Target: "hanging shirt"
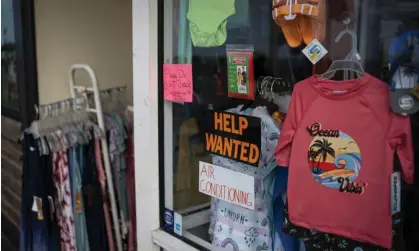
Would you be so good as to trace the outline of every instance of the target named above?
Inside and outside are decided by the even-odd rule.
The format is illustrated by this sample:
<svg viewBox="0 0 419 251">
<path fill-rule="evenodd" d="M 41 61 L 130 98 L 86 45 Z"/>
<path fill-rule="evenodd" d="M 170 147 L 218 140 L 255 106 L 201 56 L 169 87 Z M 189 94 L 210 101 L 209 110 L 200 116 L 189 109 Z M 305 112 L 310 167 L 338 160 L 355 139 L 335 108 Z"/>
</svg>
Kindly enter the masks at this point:
<svg viewBox="0 0 419 251">
<path fill-rule="evenodd" d="M 84 159 L 83 146 L 76 146 L 69 149 L 69 163 L 68 168 L 70 173 L 72 198 L 72 204 L 74 219 L 76 239 L 77 250 L 82 250 L 89 251 L 90 249 L 87 231 L 84 204 L 82 189 L 82 174 L 84 166 Z"/>
<path fill-rule="evenodd" d="M 103 201 L 101 194 L 101 187 L 99 179 L 100 177 L 97 170 L 97 166 L 95 158 L 95 144 L 94 139 L 85 147 L 83 164 L 82 167 L 82 186 L 85 217 L 86 219 L 86 225 L 90 248 L 91 251 L 100 250 L 112 250 L 108 246 L 108 242 L 106 220 L 104 212 Z M 112 231 L 111 227 L 109 231 Z"/>
<path fill-rule="evenodd" d="M 112 178 L 114 182 L 115 197 L 118 205 L 119 210 L 118 214 L 120 220 L 122 237 L 124 242 L 124 250 L 127 237 L 127 226 L 126 224 L 127 214 L 125 211 L 126 206 L 122 205 L 127 201 L 124 201 L 123 193 L 127 191 L 122 191 L 121 187 L 123 187 L 121 183 L 122 182 L 121 167 L 121 159 L 125 150 L 125 144 L 123 135 L 117 122 L 109 116 L 104 116 L 106 128 L 109 134 L 108 145 L 109 143 L 109 153 L 110 161 L 112 172 Z"/>
<path fill-rule="evenodd" d="M 227 111 L 233 113 L 249 115 L 261 118 L 261 156 L 258 168 L 219 156 L 213 156 L 213 164 L 235 171 L 240 172 L 255 177 L 255 210 L 251 210 L 222 200 L 212 198 L 212 214 L 211 219 L 210 232 L 213 236 L 212 246 L 218 250 L 233 250 L 248 251 L 271 250 L 274 238 L 271 225 L 271 198 L 267 199 L 264 197 L 267 192 L 265 188 L 264 179 L 268 170 L 272 170 L 277 166 L 273 157 L 274 150 L 279 136 L 279 127 L 269 115 L 265 107 L 258 107 L 254 109 L 248 109 L 240 112 L 241 106 Z M 280 246 L 278 242 L 276 246 Z"/>
<path fill-rule="evenodd" d="M 390 111 L 389 86 L 373 76 L 366 74 L 361 78 L 344 81 L 334 81 L 313 76 L 295 85 L 290 106 L 275 153 L 279 166 L 289 166 L 288 195 L 290 221 L 296 225 L 342 236 L 360 241 L 376 244 L 387 248 L 391 248 L 392 228 L 390 205 L 390 180 L 392 175 L 394 151 L 397 151 L 402 167 L 403 179 L 409 183 L 413 183 L 413 152 L 409 118 L 400 116 Z"/>
<path fill-rule="evenodd" d="M 102 202 L 103 204 L 103 208 L 105 220 L 106 229 L 108 244 L 109 251 L 114 251 L 115 249 L 115 244 L 113 234 L 111 214 L 111 209 L 110 204 L 108 201 L 109 196 L 106 196 L 109 192 L 106 185 L 106 176 L 102 162 L 102 156 L 101 152 L 100 141 L 99 139 L 95 139 L 95 151 L 94 149 L 95 155 L 96 167 L 97 169 L 99 182 L 100 182 Z"/>
<path fill-rule="evenodd" d="M 110 116 L 114 121 L 118 129 L 120 138 L 117 149 L 119 149 L 111 152 L 114 156 L 113 160 L 111 161 L 113 165 L 115 165 L 119 171 L 119 176 L 118 174 L 119 181 L 118 183 L 120 187 L 119 190 L 121 203 L 120 206 L 124 214 L 126 220 L 129 216 L 128 210 L 127 193 L 126 177 L 126 173 L 125 175 L 127 165 L 126 164 L 126 158 L 125 153 L 127 149 L 126 144 L 127 135 L 124 122 L 120 115 L 116 113 L 111 113 Z"/>
<path fill-rule="evenodd" d="M 58 224 L 60 229 L 61 245 L 61 251 L 76 251 L 76 245 L 75 230 L 73 214 L 71 192 L 68 163 L 67 152 L 54 152 L 53 157 L 54 183 L 57 189 L 57 197 L 56 212 L 58 220 Z"/>
<path fill-rule="evenodd" d="M 50 155 L 41 155 L 42 151 L 40 145 L 40 140 L 35 138 L 30 134 L 25 134 L 22 142 L 23 156 L 22 189 L 21 195 L 20 234 L 20 251 L 38 251 L 59 250 L 59 232 L 52 209 L 53 207 L 51 203 L 53 203 L 54 189 L 52 170 L 52 159 Z"/>
<path fill-rule="evenodd" d="M 127 166 L 126 173 L 127 193 L 127 197 L 129 216 L 129 220 L 128 229 L 129 233 L 128 242 L 129 251 L 136 251 L 136 209 L 135 202 L 136 204 L 135 187 L 135 172 L 134 149 L 134 139 L 132 131 L 128 136 L 126 156 Z"/>
</svg>

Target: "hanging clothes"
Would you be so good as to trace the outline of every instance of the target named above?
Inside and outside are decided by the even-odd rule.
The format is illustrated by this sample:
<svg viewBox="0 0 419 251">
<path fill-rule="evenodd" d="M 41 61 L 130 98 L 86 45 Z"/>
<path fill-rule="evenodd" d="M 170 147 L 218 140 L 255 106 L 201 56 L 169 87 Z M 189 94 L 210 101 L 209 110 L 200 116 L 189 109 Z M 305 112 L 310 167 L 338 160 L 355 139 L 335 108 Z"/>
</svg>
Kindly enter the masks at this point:
<svg viewBox="0 0 419 251">
<path fill-rule="evenodd" d="M 82 174 L 84 166 L 83 155 L 83 146 L 76 146 L 69 149 L 68 154 L 69 164 L 68 166 L 70 174 L 70 180 L 72 196 L 72 200 L 76 237 L 77 250 L 81 250 L 90 251 L 90 249 L 86 226 L 86 221 L 84 207 L 84 203 L 82 193 Z"/>
<path fill-rule="evenodd" d="M 115 242 L 106 185 L 106 177 L 102 163 L 102 154 L 99 138 L 88 141 L 88 145 L 76 145 L 67 149 L 54 152 L 49 149 L 49 144 L 55 143 L 53 147 L 66 144 L 64 134 L 56 131 L 53 142 L 46 139 L 34 139 L 31 134 L 24 134 L 22 143 L 24 158 L 22 181 L 22 187 L 20 251 L 68 251 L 77 250 L 90 251 L 115 250 Z M 135 216 L 135 206 L 133 144 L 131 135 L 130 155 L 127 151 L 120 152 L 123 157 L 122 163 L 129 163 L 125 169 L 130 172 L 128 177 L 124 172 L 124 183 L 127 184 L 126 193 L 130 187 L 129 209 L 126 217 Z M 129 234 L 129 242 L 125 246 L 126 250 L 136 250 L 135 243 L 135 218 L 128 220 Z M 47 151 L 51 155 L 44 155 Z"/>
<path fill-rule="evenodd" d="M 113 177 L 114 183 L 114 188 L 119 208 L 119 216 L 120 220 L 123 244 L 123 250 L 128 250 L 128 209 L 127 194 L 125 172 L 126 167 L 125 150 L 126 150 L 125 141 L 127 136 L 125 130 L 124 124 L 122 119 L 115 113 L 110 113 L 105 116 L 105 120 L 108 133 L 108 143 L 109 153 Z"/>
<path fill-rule="evenodd" d="M 106 177 L 102 162 L 102 157 L 100 144 L 100 140 L 96 139 L 94 143 L 94 147 L 95 147 L 94 151 L 97 171 L 98 173 L 98 177 L 100 185 L 103 209 L 105 219 L 106 231 L 108 241 L 108 245 L 109 251 L 114 251 L 115 249 L 115 244 L 113 236 L 113 229 L 111 217 L 111 208 L 108 200 L 107 193 L 108 193 L 106 185 Z"/>
<path fill-rule="evenodd" d="M 119 137 L 116 146 L 113 159 L 112 164 L 114 164 L 117 170 L 119 170 L 119 188 L 121 204 L 121 209 L 124 215 L 125 219 L 127 219 L 129 214 L 128 213 L 127 191 L 126 182 L 126 177 L 125 173 L 126 169 L 126 155 L 125 157 L 127 133 L 126 134 L 124 121 L 121 118 L 117 113 L 110 113 L 109 116 L 113 120 L 118 131 Z"/>
<path fill-rule="evenodd" d="M 124 120 L 117 117 L 111 118 L 104 116 L 108 121 L 103 121 L 103 117 L 97 114 L 95 121 L 90 114 L 101 110 L 102 102 L 96 102 L 104 96 L 108 97 L 113 96 L 109 101 L 108 109 L 123 109 L 110 107 L 121 106 L 121 94 L 125 89 L 120 87 L 109 90 L 99 91 L 95 74 L 90 74 L 93 70 L 90 66 L 77 64 L 70 68 L 69 85 L 73 98 L 37 107 L 38 114 L 41 119 L 33 122 L 22 137 L 24 144 L 24 158 L 21 217 L 21 236 L 20 247 L 21 251 L 74 251 L 99 251 L 106 250 L 115 251 L 117 246 L 119 251 L 128 250 L 127 235 L 127 219 L 128 215 L 127 196 L 127 179 L 125 175 L 126 164 Z M 89 72 L 92 84 L 92 88 L 79 89 L 74 80 L 74 72 L 79 69 L 83 69 Z M 94 95 L 95 105 L 96 110 L 89 109 L 90 92 Z M 116 167 L 112 170 L 109 153 L 115 153 Z M 114 148 L 109 151 L 105 136 Z M 32 135 L 36 135 L 39 139 L 34 140 Z M 126 186 L 121 186 L 116 182 L 120 182 Z M 38 130 L 41 128 L 48 128 L 48 130 Z M 120 229 L 119 222 L 121 223 L 122 231 Z"/>
<path fill-rule="evenodd" d="M 114 250 L 108 247 L 107 225 L 110 221 L 109 214 L 107 221 L 105 217 L 105 210 L 101 191 L 101 186 L 99 180 L 100 175 L 99 174 L 95 158 L 95 142 L 91 141 L 88 145 L 83 148 L 85 158 L 80 160 L 84 163 L 82 175 L 82 190 L 87 231 L 90 247 L 90 251 Z M 112 230 L 110 227 L 110 236 L 112 239 Z"/>
<path fill-rule="evenodd" d="M 52 160 L 50 155 L 41 155 L 39 140 L 34 139 L 32 135 L 25 133 L 22 141 L 23 157 L 22 187 L 21 194 L 22 198 L 21 202 L 20 241 L 20 251 L 35 251 L 60 250 L 60 239 L 58 233 L 58 227 L 56 219 L 54 216 L 54 207 L 53 203 L 54 191 L 52 180 Z"/>
<path fill-rule="evenodd" d="M 128 231 L 129 231 L 128 242 L 128 251 L 135 251 L 137 246 L 136 241 L 136 216 L 135 197 L 136 199 L 135 190 L 135 172 L 134 163 L 135 165 L 134 158 L 134 141 L 133 132 L 129 129 L 128 135 L 126 155 L 127 168 L 126 169 L 127 196 L 129 216 Z"/>
<path fill-rule="evenodd" d="M 54 152 L 53 155 L 54 181 L 57 191 L 57 203 L 56 207 L 58 220 L 60 229 L 61 243 L 61 251 L 76 251 L 76 242 L 74 220 L 72 205 L 71 190 L 68 163 L 67 152 Z"/>
</svg>

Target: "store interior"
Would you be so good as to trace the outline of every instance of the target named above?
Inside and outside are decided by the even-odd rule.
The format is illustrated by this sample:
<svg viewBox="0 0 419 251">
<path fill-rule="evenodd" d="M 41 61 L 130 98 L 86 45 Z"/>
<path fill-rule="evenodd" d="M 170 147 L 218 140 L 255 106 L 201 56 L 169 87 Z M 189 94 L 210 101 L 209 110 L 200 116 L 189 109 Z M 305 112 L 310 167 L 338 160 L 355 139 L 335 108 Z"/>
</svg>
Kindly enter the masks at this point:
<svg viewBox="0 0 419 251">
<path fill-rule="evenodd" d="M 160 186 L 161 228 L 200 250 L 265 251 L 342 250 L 419 251 L 419 188 L 417 180 L 419 161 L 419 99 L 418 81 L 419 77 L 419 2 L 415 0 L 210 0 L 158 0 L 160 27 L 149 27 L 150 31 L 160 32 L 157 43 L 160 50 L 158 85 L 160 99 L 158 132 L 159 142 Z M 41 242 L 45 250 L 137 250 L 137 205 L 150 202 L 136 203 L 135 186 L 133 103 L 133 1 L 35 1 L 36 43 L 39 103 L 35 108 L 37 119 L 22 133 L 23 164 L 22 185 L 16 227 L 20 232 L 21 250 L 34 250 Z M 192 89 L 186 94 L 166 95 L 166 69 L 191 69 Z M 208 179 L 222 176 L 212 184 Z M 398 93 L 404 87 L 408 92 Z"/>
<path fill-rule="evenodd" d="M 293 102 L 296 84 L 317 77 L 331 81 L 347 81 L 370 78 L 389 87 L 398 70 L 390 67 L 399 51 L 394 51 L 395 41 L 409 33 L 417 34 L 419 27 L 418 2 L 393 0 L 377 1 L 310 1 L 303 6 L 306 1 L 261 1 L 251 0 L 215 1 L 205 4 L 198 1 L 164 0 L 164 28 L 164 64 L 192 64 L 193 102 L 186 102 L 166 100 L 164 104 L 164 137 L 165 209 L 181 215 L 182 229 L 181 234 L 168 227 L 168 231 L 174 232 L 197 247 L 212 250 L 296 250 L 292 249 L 274 249 L 273 240 L 285 240 L 276 236 L 273 225 L 269 225 L 264 229 L 269 237 L 263 238 L 259 235 L 251 244 L 238 239 L 248 235 L 235 229 L 241 217 L 248 217 L 249 223 L 243 224 L 249 229 L 269 217 L 270 209 L 275 207 L 275 201 L 266 202 L 263 213 L 238 206 L 200 191 L 200 162 L 211 163 L 255 178 L 255 186 L 259 186 L 267 166 L 278 163 L 273 159 L 259 162 L 258 168 L 208 150 L 208 140 L 205 135 L 208 130 L 208 111 L 222 111 L 238 114 L 261 117 L 252 113 L 260 107 L 265 107 L 267 117 L 263 116 L 261 124 L 274 122 L 276 126 L 266 129 L 273 134 L 278 134 L 281 142 L 282 128 L 290 106 Z M 409 184 L 412 177 L 403 182 L 401 187 L 403 219 L 403 248 L 392 246 L 393 250 L 416 250 L 419 246 L 414 236 L 418 235 L 418 218 L 413 212 L 418 209 L 418 185 Z M 403 113 L 387 101 L 385 108 L 410 118 L 409 139 L 414 143 L 410 155 L 415 157 L 414 170 L 418 168 L 419 150 L 419 118 L 417 112 Z M 304 52 L 315 38 L 326 51 L 315 63 Z M 273 148 L 263 139 L 264 133 L 262 128 L 261 156 L 273 156 L 278 137 L 273 143 Z M 361 239 L 366 245 L 364 249 L 387 250 L 383 242 Z M 324 170 L 315 163 L 320 158 L 315 156 L 308 161 L 314 175 L 324 174 Z M 247 55 L 248 61 L 232 69 L 231 57 Z M 418 82 L 418 71 L 416 67 L 408 78 L 400 81 Z M 417 67 L 417 49 L 409 54 L 409 64 Z M 400 164 L 399 156 L 394 158 L 393 170 L 404 170 L 405 163 Z M 331 113 L 339 108 L 318 106 L 319 113 Z M 254 195 L 261 196 L 269 191 L 263 189 Z M 231 238 L 237 245 L 221 241 Z M 301 241 L 306 233 L 302 231 L 298 237 Z M 302 109 L 303 105 L 297 102 L 294 106 Z M 358 117 L 344 118 L 355 122 Z M 338 120 L 341 116 L 338 111 L 335 116 Z M 417 40 L 409 42 L 414 47 Z M 380 116 L 374 124 L 381 123 Z M 331 246 L 322 246 L 324 251 Z M 356 153 L 360 149 L 351 149 Z M 385 160 L 393 161 L 393 157 Z"/>
<path fill-rule="evenodd" d="M 20 140 L 22 151 L 22 172 L 20 208 L 16 209 L 19 218 L 17 224 L 20 230 L 20 250 L 129 250 L 136 250 L 136 210 L 133 137 L 133 106 L 132 1 L 35 1 L 34 6 L 39 103 L 33 108 L 36 115 L 35 121 L 23 131 Z"/>
</svg>

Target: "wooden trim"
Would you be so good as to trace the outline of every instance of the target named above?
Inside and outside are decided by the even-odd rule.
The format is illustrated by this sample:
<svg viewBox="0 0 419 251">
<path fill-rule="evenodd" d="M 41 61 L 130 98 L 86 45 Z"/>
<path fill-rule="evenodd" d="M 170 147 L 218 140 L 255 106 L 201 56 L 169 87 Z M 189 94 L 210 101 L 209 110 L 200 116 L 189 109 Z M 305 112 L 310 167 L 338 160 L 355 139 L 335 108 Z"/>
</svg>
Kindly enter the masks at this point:
<svg viewBox="0 0 419 251">
<path fill-rule="evenodd" d="M 199 250 L 189 245 L 178 238 L 169 234 L 163 230 L 159 229 L 152 232 L 153 242 L 160 247 L 166 250 L 171 251 L 197 251 Z"/>
<path fill-rule="evenodd" d="M 1 128 L 2 128 L 1 132 L 1 136 L 13 142 L 17 143 L 20 137 L 21 133 L 21 127 L 22 127 L 21 123 L 16 120 L 17 119 L 7 117 L 5 116 L 1 116 Z"/>
<path fill-rule="evenodd" d="M 2 120 L 4 116 L 5 117 L 15 120 L 16 122 L 20 121 L 20 115 L 19 111 L 16 111 L 16 110 L 6 106 L 2 105 L 1 110 Z"/>
<path fill-rule="evenodd" d="M 36 58 L 36 42 L 34 8 L 34 0 L 14 0 L 15 14 L 15 24 L 18 24 L 15 31 L 17 48 L 18 78 L 19 105 L 20 119 L 23 128 L 28 127 L 35 117 L 35 112 L 34 105 L 38 103 L 38 90 Z"/>
<path fill-rule="evenodd" d="M 2 228 L 2 232 L 6 234 L 5 235 L 10 243 L 11 244 L 16 248 L 20 247 L 19 246 L 19 234 L 20 232 L 19 227 L 16 226 L 10 219 L 10 217 L 2 212 L 1 215 Z"/>
</svg>

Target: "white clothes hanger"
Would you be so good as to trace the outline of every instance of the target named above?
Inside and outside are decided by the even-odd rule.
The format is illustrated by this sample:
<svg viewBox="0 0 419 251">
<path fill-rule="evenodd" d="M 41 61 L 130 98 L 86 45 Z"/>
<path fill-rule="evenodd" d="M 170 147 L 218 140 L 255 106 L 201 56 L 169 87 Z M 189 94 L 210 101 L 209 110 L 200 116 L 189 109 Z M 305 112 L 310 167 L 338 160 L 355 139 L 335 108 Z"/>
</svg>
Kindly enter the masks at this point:
<svg viewBox="0 0 419 251">
<path fill-rule="evenodd" d="M 289 7 L 289 11 L 288 15 L 284 16 L 284 19 L 289 20 L 293 20 L 295 19 L 297 15 L 296 14 L 292 14 L 292 7 L 293 5 L 292 0 L 287 0 L 286 5 L 290 6 Z M 298 4 L 298 1 L 296 0 L 294 0 L 294 4 Z"/>
<path fill-rule="evenodd" d="M 102 132 L 106 132 L 104 121 L 101 99 L 98 81 L 96 75 L 94 71 L 89 65 L 85 64 L 75 64 L 70 67 L 69 72 L 69 85 L 71 94 L 73 98 L 76 98 L 78 93 L 82 94 L 87 100 L 87 92 L 92 92 L 94 96 L 95 108 L 93 109 L 89 107 L 89 103 L 87 102 L 88 106 L 86 110 L 96 114 L 99 127 Z M 109 152 L 108 145 L 106 137 L 102 137 L 101 142 L 102 152 L 104 165 L 107 179 L 106 178 L 112 215 L 113 222 L 114 232 L 118 251 L 123 251 L 122 241 L 121 234 L 121 223 L 119 221 L 114 186 L 112 176 L 112 172 L 110 164 Z M 75 72 L 79 70 L 87 71 L 90 78 L 92 86 L 90 87 L 86 87 L 75 84 Z M 123 229 L 125 225 L 122 225 Z"/>
<path fill-rule="evenodd" d="M 338 34 L 335 39 L 336 44 L 345 34 L 349 34 L 352 39 L 352 44 L 351 49 L 347 56 L 343 59 L 339 60 L 334 60 L 328 70 L 320 76 L 323 78 L 329 79 L 333 77 L 337 71 L 343 70 L 345 71 L 344 76 L 346 80 L 348 78 L 347 71 L 355 72 L 357 75 L 357 77 L 361 77 L 366 74 L 360 62 L 361 58 L 357 50 L 357 36 L 352 30 L 348 29 L 348 25 L 352 21 L 348 18 L 344 20 L 345 29 Z"/>
</svg>

